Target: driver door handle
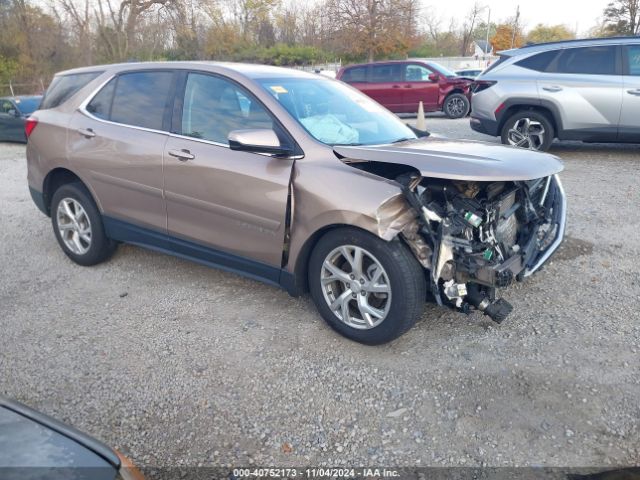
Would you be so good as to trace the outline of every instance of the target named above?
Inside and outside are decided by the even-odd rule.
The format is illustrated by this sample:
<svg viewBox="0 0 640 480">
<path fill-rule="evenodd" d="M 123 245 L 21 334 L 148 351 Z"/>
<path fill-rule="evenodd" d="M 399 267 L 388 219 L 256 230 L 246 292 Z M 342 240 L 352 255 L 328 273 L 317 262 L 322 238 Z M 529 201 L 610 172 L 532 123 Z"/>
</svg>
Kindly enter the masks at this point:
<svg viewBox="0 0 640 480">
<path fill-rule="evenodd" d="M 193 160 L 195 157 L 190 151 L 186 149 L 181 149 L 183 150 L 169 150 L 168 153 L 169 155 L 174 157 L 181 161 Z"/>
<path fill-rule="evenodd" d="M 639 96 L 640 96 L 640 89 L 629 89 L 631 90 L 627 90 L 627 93 L 632 95 Z"/>
<path fill-rule="evenodd" d="M 92 138 L 96 136 L 96 133 L 91 128 L 83 129 L 85 128 L 80 128 L 76 130 L 78 133 L 86 138 Z"/>
</svg>

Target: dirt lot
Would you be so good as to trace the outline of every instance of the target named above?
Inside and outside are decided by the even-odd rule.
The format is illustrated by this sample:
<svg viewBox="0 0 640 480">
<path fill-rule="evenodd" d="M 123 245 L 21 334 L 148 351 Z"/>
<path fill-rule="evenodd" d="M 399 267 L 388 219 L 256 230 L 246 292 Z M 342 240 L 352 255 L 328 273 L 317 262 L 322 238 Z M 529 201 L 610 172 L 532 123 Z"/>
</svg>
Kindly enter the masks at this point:
<svg viewBox="0 0 640 480">
<path fill-rule="evenodd" d="M 551 264 L 529 281 L 503 293 L 516 308 L 504 325 L 496 326 L 479 315 L 466 316 L 427 305 L 420 323 L 401 339 L 382 347 L 365 347 L 343 339 L 326 327 L 308 298 L 292 299 L 284 292 L 250 280 L 130 246 L 121 247 L 111 262 L 88 269 L 72 264 L 57 247 L 49 222 L 29 200 L 23 146 L 0 144 L 0 394 L 15 398 L 92 434 L 127 453 L 140 465 L 386 465 L 595 466 L 640 464 L 640 266 L 640 149 L 636 146 L 558 144 L 551 151 L 563 158 L 567 169 L 562 176 L 569 199 L 568 239 Z M 468 121 L 429 117 L 430 130 L 453 137 L 487 139 L 470 131 Z"/>
</svg>

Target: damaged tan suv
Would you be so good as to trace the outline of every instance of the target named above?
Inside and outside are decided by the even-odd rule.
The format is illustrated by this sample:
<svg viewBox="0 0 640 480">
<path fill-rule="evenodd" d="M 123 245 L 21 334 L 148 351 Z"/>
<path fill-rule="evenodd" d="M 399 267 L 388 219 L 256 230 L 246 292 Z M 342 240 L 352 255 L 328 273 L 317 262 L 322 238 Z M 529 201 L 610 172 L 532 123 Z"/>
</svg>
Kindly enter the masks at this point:
<svg viewBox="0 0 640 480">
<path fill-rule="evenodd" d="M 28 185 L 36 205 L 52 219 L 54 233 L 64 253 L 79 265 L 93 265 L 108 259 L 120 242 L 132 243 L 245 275 L 284 288 L 294 296 L 310 291 L 320 313 L 331 327 L 349 338 L 367 344 L 384 344 L 405 332 L 419 319 L 426 299 L 467 314 L 476 309 L 500 323 L 512 308 L 494 292 L 539 270 L 562 241 L 565 223 L 565 196 L 557 175 L 563 165 L 551 155 L 490 144 L 434 138 L 411 129 L 374 101 L 341 82 L 304 72 L 254 65 L 188 62 L 111 65 L 73 70 L 56 75 L 39 109 L 27 122 Z"/>
</svg>

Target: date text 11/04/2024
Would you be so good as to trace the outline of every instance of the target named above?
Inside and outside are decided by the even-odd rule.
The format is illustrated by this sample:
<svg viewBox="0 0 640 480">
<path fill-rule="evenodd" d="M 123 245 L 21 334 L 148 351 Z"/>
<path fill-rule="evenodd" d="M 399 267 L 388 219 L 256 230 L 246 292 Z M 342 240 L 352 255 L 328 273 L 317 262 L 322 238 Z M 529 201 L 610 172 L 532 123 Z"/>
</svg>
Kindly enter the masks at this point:
<svg viewBox="0 0 640 480">
<path fill-rule="evenodd" d="M 357 469 L 353 468 L 241 468 L 233 470 L 233 477 L 236 478 L 335 478 L 390 478 L 399 477 L 400 473 L 396 470 L 383 468 L 361 468 Z"/>
</svg>

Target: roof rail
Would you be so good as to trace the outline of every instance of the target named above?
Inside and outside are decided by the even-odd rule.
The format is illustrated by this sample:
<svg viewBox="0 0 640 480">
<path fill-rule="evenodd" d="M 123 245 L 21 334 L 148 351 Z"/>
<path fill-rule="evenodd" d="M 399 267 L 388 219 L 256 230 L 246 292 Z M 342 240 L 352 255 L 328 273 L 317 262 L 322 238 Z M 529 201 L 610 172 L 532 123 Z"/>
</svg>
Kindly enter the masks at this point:
<svg viewBox="0 0 640 480">
<path fill-rule="evenodd" d="M 520 49 L 549 45 L 553 45 L 570 43 L 587 42 L 593 42 L 605 40 L 613 40 L 611 41 L 619 40 L 638 39 L 640 42 L 640 36 L 636 35 L 630 35 L 628 36 L 602 37 L 575 39 L 562 40 L 550 42 L 532 43 L 520 47 Z"/>
</svg>

